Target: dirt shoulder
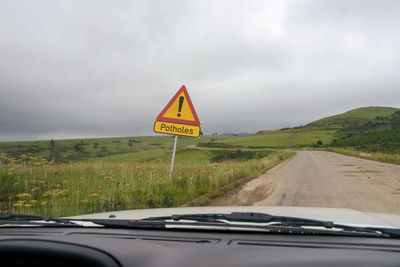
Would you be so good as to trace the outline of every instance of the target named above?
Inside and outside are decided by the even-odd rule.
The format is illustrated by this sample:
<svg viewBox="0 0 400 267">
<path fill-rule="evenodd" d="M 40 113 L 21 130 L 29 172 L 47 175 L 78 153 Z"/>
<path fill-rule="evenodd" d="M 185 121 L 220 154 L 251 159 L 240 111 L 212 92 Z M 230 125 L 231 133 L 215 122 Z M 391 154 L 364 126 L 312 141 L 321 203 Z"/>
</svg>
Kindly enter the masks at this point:
<svg viewBox="0 0 400 267">
<path fill-rule="evenodd" d="M 212 191 L 195 199 L 184 204 L 182 207 L 193 206 L 203 206 L 208 205 L 212 202 L 219 198 L 222 194 L 225 196 L 231 195 L 235 195 L 240 189 L 241 191 L 242 186 L 246 184 L 254 179 L 259 179 L 255 176 L 248 176 L 240 179 L 219 189 L 218 191 Z M 279 153 L 270 157 L 265 158 L 263 161 L 264 166 L 268 166 L 263 171 L 266 172 L 271 169 L 288 160 L 296 154 L 292 151 L 287 151 L 282 153 Z"/>
</svg>

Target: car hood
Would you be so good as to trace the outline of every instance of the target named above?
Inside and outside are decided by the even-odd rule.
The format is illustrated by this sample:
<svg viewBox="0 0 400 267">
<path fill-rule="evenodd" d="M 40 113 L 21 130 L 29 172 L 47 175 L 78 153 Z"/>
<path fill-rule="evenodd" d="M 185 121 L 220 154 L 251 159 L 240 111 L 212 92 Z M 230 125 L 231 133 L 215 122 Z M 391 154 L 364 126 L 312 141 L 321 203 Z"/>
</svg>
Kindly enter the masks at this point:
<svg viewBox="0 0 400 267">
<path fill-rule="evenodd" d="M 117 211 L 68 217 L 72 219 L 106 219 L 110 218 L 115 219 L 140 219 L 150 217 L 189 214 L 218 213 L 245 212 L 252 212 L 267 213 L 272 215 L 296 217 L 327 221 L 333 221 L 334 223 L 354 226 L 369 227 L 400 228 L 400 215 L 379 213 L 363 212 L 351 209 L 339 208 L 304 207 L 274 206 L 263 207 L 247 206 L 231 206 L 227 207 L 192 207 L 170 208 L 145 209 Z"/>
</svg>

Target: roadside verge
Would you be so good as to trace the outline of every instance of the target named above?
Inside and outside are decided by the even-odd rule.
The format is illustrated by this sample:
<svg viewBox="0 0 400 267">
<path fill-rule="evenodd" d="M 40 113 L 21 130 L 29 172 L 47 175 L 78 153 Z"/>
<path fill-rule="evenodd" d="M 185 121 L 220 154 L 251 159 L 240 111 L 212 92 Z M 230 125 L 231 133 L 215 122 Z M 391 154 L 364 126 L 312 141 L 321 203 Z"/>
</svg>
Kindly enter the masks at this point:
<svg viewBox="0 0 400 267">
<path fill-rule="evenodd" d="M 212 200 L 216 198 L 232 192 L 241 188 L 245 184 L 254 179 L 260 176 L 246 176 L 230 184 L 220 188 L 220 190 L 216 191 L 212 191 L 205 194 L 180 206 L 182 207 L 199 206 L 205 206 L 209 204 Z M 293 156 L 297 154 L 293 151 L 284 151 L 276 154 L 273 159 L 268 159 L 264 161 L 265 167 L 263 171 L 260 175 L 267 172 L 269 170 L 293 157 Z"/>
<path fill-rule="evenodd" d="M 400 165 L 400 154 L 393 154 L 377 152 L 365 152 L 357 150 L 345 148 L 327 148 L 321 150 L 326 151 L 338 153 L 343 155 L 352 156 L 365 159 L 378 161 L 381 162 Z"/>
</svg>

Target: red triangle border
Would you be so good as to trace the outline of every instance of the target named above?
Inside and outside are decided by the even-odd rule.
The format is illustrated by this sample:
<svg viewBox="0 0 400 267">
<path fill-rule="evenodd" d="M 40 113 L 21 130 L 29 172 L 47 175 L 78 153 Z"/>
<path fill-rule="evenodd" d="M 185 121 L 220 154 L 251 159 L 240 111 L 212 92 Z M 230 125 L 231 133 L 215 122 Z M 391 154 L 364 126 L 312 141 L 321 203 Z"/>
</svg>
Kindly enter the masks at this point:
<svg viewBox="0 0 400 267">
<path fill-rule="evenodd" d="M 184 84 L 169 102 L 166 106 L 157 117 L 156 120 L 159 121 L 170 122 L 184 124 L 195 125 L 199 126 L 200 122 L 198 118 L 195 110 L 188 93 L 186 88 Z M 166 112 L 179 96 L 182 92 L 184 93 L 186 100 L 187 100 L 195 121 L 184 120 L 180 119 L 169 118 L 163 117 Z"/>
</svg>

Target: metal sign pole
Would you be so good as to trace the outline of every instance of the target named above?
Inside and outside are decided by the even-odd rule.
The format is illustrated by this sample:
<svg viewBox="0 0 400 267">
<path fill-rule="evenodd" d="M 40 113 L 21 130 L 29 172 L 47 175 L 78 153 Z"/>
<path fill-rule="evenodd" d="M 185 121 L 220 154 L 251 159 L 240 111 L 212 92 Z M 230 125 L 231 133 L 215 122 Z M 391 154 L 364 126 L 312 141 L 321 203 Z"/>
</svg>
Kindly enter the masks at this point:
<svg viewBox="0 0 400 267">
<path fill-rule="evenodd" d="M 172 175 L 174 163 L 176 149 L 177 141 L 178 136 L 176 135 L 175 134 L 174 144 L 172 158 L 170 170 L 170 182 L 172 179 Z"/>
</svg>

